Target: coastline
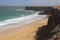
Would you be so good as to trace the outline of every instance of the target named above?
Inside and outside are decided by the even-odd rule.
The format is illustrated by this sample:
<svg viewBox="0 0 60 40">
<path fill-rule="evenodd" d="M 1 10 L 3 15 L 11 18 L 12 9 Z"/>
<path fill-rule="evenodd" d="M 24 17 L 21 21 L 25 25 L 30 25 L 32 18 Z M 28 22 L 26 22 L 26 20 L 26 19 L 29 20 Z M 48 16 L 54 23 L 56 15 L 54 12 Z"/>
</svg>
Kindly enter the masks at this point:
<svg viewBox="0 0 60 40">
<path fill-rule="evenodd" d="M 31 23 L 36 21 L 39 20 L 40 20 L 46 17 L 48 15 L 38 15 L 38 12 L 35 13 L 37 14 L 27 16 L 21 17 L 10 19 L 3 21 L 0 22 L 0 31 L 3 30 L 13 28 L 17 27 L 24 26 Z"/>
<path fill-rule="evenodd" d="M 40 27 L 47 24 L 47 22 L 48 18 L 44 18 L 44 19 L 36 21 L 30 24 L 20 27 L 9 29 L 5 30 L 0 32 L 0 40 L 33 40 L 33 38 L 35 35 L 35 34 L 39 27 Z"/>
</svg>

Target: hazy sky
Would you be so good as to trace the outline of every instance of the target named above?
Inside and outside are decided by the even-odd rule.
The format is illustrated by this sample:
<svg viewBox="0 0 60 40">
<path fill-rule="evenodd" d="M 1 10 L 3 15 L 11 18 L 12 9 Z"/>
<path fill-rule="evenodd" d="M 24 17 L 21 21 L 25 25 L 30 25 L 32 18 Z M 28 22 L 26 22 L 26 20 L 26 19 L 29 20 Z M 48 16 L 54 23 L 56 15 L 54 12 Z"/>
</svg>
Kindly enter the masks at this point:
<svg viewBox="0 0 60 40">
<path fill-rule="evenodd" d="M 51 6 L 56 5 L 60 5 L 60 0 L 0 0 L 0 7 L 2 5 L 3 6 L 7 6 L 5 5 L 10 6 Z"/>
</svg>

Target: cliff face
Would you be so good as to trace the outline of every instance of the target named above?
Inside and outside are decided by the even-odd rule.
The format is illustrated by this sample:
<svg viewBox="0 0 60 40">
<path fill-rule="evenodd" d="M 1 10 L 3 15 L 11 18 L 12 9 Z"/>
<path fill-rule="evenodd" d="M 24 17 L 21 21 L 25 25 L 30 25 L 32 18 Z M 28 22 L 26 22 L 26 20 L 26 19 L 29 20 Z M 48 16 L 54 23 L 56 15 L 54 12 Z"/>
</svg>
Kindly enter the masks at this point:
<svg viewBox="0 0 60 40">
<path fill-rule="evenodd" d="M 29 6 L 25 7 L 25 10 L 29 10 L 40 11 L 45 11 L 41 14 L 46 14 L 46 15 L 56 13 L 60 13 L 60 9 L 56 7 L 30 7 L 32 6 L 28 7 Z M 38 13 L 40 14 L 42 13 Z"/>
<path fill-rule="evenodd" d="M 51 6 L 54 8 L 60 9 L 60 6 Z"/>
<path fill-rule="evenodd" d="M 46 14 L 48 13 L 51 14 L 52 13 L 54 8 L 50 7 L 25 7 L 25 10 L 29 10 L 40 11 L 45 11 L 42 13 Z"/>
<path fill-rule="evenodd" d="M 25 7 L 25 10 L 31 10 L 38 11 L 45 10 L 52 9 L 52 7 Z"/>
</svg>

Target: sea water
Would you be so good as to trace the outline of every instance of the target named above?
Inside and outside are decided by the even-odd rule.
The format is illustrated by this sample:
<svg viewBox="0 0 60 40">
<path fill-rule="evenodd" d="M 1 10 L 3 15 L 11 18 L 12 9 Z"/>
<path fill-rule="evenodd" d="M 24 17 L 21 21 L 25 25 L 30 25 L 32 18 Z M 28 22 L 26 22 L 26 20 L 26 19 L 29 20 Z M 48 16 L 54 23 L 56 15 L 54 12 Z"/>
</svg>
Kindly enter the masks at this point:
<svg viewBox="0 0 60 40">
<path fill-rule="evenodd" d="M 45 17 L 47 16 L 45 15 L 38 15 L 39 12 L 37 12 L 30 10 L 24 10 L 24 7 L 16 6 L 0 6 L 0 30 L 2 30 L 10 28 L 18 27 L 23 26 L 27 24 L 29 24 L 35 21 L 40 20 Z"/>
</svg>

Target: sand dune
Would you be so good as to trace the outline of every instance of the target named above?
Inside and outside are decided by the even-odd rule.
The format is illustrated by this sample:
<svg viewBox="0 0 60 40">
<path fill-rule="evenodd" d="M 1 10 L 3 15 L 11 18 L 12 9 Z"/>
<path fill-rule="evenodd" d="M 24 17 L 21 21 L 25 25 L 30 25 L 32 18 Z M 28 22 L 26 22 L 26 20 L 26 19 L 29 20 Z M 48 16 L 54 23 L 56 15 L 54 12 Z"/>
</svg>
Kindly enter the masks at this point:
<svg viewBox="0 0 60 40">
<path fill-rule="evenodd" d="M 39 27 L 40 27 L 47 24 L 47 20 L 48 20 L 46 17 L 45 19 L 34 22 L 30 24 L 26 25 L 25 26 L 16 28 L 10 29 L 5 30 L 0 32 L 0 40 L 34 40 L 34 38 L 35 34 Z"/>
</svg>

